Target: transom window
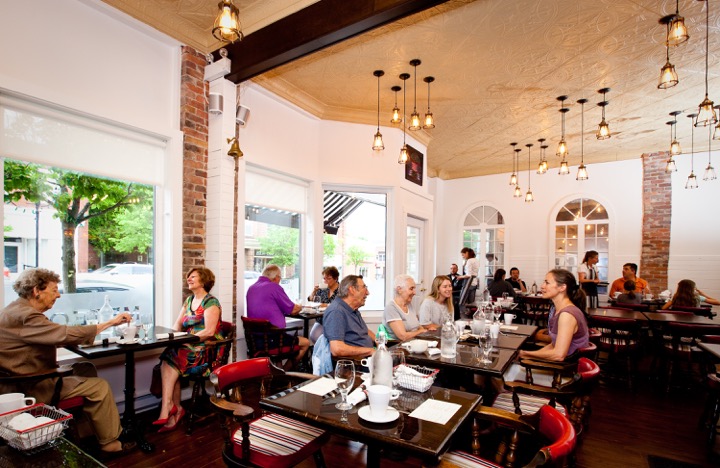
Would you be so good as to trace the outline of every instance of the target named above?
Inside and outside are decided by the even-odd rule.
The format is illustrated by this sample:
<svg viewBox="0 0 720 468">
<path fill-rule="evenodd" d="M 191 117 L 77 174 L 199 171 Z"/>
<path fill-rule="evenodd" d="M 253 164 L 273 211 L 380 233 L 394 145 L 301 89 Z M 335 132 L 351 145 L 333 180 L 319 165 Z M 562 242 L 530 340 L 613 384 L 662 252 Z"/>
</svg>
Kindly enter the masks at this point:
<svg viewBox="0 0 720 468">
<path fill-rule="evenodd" d="M 465 218 L 463 226 L 463 247 L 468 247 L 474 250 L 480 264 L 480 273 L 485 275 L 486 283 L 492 280 L 495 271 L 499 268 L 505 268 L 505 228 L 503 215 L 495 208 L 488 206 L 477 206 Z"/>
</svg>

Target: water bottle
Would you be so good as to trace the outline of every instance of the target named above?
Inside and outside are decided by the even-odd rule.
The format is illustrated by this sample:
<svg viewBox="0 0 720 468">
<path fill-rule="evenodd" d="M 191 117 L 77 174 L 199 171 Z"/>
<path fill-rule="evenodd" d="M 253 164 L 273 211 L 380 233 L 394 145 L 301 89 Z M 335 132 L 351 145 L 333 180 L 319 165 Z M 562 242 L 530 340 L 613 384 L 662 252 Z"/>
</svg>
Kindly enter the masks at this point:
<svg viewBox="0 0 720 468">
<path fill-rule="evenodd" d="M 99 319 L 101 323 L 106 322 L 112 319 L 113 315 L 113 309 L 110 304 L 109 295 L 105 295 L 104 300 L 104 305 L 100 308 L 99 313 Z"/>
<path fill-rule="evenodd" d="M 392 389 L 393 373 L 392 358 L 386 346 L 387 338 L 384 330 L 379 330 L 377 337 L 378 346 L 372 358 L 372 385 L 384 385 Z"/>
<path fill-rule="evenodd" d="M 485 288 L 484 292 L 483 290 L 483 302 L 488 303 L 492 302 L 492 297 L 490 293 L 488 288 Z"/>
<path fill-rule="evenodd" d="M 538 291 L 537 285 L 534 281 L 531 287 L 531 293 L 534 295 L 536 295 Z"/>
<path fill-rule="evenodd" d="M 476 335 L 480 335 L 484 333 L 486 322 L 487 317 L 483 307 L 479 307 L 473 316 L 472 326 L 471 324 L 472 333 Z"/>
<path fill-rule="evenodd" d="M 456 358 L 456 345 L 458 341 L 458 336 L 455 324 L 450 320 L 446 320 L 442 327 L 441 334 L 441 357 L 446 358 Z"/>
<path fill-rule="evenodd" d="M 85 324 L 88 325 L 97 325 L 99 322 L 98 315 L 98 311 L 94 309 L 92 309 L 87 312 L 85 316 Z"/>
</svg>

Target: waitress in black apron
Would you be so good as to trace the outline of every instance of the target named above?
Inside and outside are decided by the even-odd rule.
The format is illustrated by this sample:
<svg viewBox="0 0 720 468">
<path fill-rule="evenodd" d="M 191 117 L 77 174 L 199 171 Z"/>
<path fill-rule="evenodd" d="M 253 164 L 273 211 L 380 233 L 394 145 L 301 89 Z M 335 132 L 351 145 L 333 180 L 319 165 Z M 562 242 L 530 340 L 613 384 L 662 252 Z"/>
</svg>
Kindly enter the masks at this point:
<svg viewBox="0 0 720 468">
<path fill-rule="evenodd" d="M 578 269 L 578 281 L 588 297 L 590 308 L 596 308 L 598 304 L 598 290 L 597 288 L 599 281 L 596 265 L 599 259 L 599 255 L 597 251 L 591 250 L 586 252 L 582 262 Z"/>
</svg>

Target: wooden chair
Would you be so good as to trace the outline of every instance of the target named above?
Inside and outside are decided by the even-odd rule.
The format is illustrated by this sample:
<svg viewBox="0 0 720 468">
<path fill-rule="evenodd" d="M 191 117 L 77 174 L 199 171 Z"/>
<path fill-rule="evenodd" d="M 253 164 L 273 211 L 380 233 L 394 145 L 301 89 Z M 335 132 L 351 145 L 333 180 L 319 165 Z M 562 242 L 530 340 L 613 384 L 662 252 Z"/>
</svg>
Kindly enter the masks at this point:
<svg viewBox="0 0 720 468">
<path fill-rule="evenodd" d="M 276 364 L 281 365 L 283 360 L 288 359 L 293 359 L 298 355 L 300 348 L 299 349 L 298 331 L 302 330 L 302 326 L 283 328 L 278 328 L 272 325 L 269 320 L 242 317 L 242 320 L 248 353 L 248 358 L 268 357 Z"/>
<path fill-rule="evenodd" d="M 475 410 L 475 421 L 488 421 L 502 428 L 509 429 L 512 433 L 509 445 L 501 444 L 495 454 L 493 462 L 462 451 L 452 451 L 444 455 L 439 466 L 444 467 L 489 467 L 514 466 L 518 462 L 523 463 L 519 466 L 532 467 L 545 465 L 560 466 L 567 466 L 569 461 L 573 460 L 576 441 L 576 433 L 567 418 L 550 406 L 546 405 L 541 407 L 536 413 L 529 415 L 519 415 L 479 405 Z M 522 458 L 518 449 L 521 444 L 526 446 L 532 444 L 538 447 L 531 460 L 518 460 L 518 455 Z"/>
<path fill-rule="evenodd" d="M 643 312 L 650 312 L 650 305 L 648 304 L 622 303 L 618 302 L 615 304 L 615 308 L 626 309 Z"/>
<path fill-rule="evenodd" d="M 526 324 L 547 327 L 550 309 L 552 305 L 552 302 L 541 297 L 531 296 L 526 296 L 522 298 L 525 305 L 525 310 L 522 311 L 523 317 Z"/>
<path fill-rule="evenodd" d="M 190 405 L 188 411 L 188 420 L 186 430 L 186 434 L 191 434 L 195 423 L 198 419 L 203 417 L 206 413 L 200 411 L 201 407 L 199 399 L 202 395 L 203 401 L 207 401 L 209 397 L 206 390 L 206 384 L 212 371 L 219 367 L 228 363 L 231 354 L 232 346 L 235 340 L 235 324 L 230 322 L 221 321 L 220 328 L 221 335 L 226 337 L 220 340 L 205 340 L 205 350 L 207 357 L 207 361 L 204 365 L 195 367 L 190 369 L 188 378 L 193 385 L 193 390 Z"/>
<path fill-rule="evenodd" d="M 475 301 L 475 295 L 477 291 L 476 287 L 472 286 L 472 283 L 476 277 L 472 275 L 470 277 L 465 279 L 459 296 L 459 302 L 460 318 L 472 318 L 472 313 L 475 313 L 470 311 L 470 307 Z"/>
<path fill-rule="evenodd" d="M 221 416 L 225 439 L 223 458 L 228 466 L 267 467 L 278 468 L 294 466 L 313 454 L 317 466 L 325 466 L 321 450 L 322 445 L 329 439 L 329 433 L 303 423 L 271 413 L 256 417 L 256 402 L 268 395 L 292 387 L 293 383 L 317 377 L 307 374 L 286 372 L 274 366 L 268 356 L 236 362 L 218 368 L 211 374 L 210 379 L 215 388 L 215 395 L 210 400 Z M 231 421 L 238 423 L 240 428 L 235 428 Z"/>
<path fill-rule="evenodd" d="M 638 357 L 642 349 L 640 339 L 641 322 L 632 319 L 600 316 L 589 316 L 589 325 L 599 330 L 603 334 L 597 344 L 599 352 L 604 352 L 607 356 L 606 364 L 608 364 L 607 375 L 613 370 L 617 370 L 620 358 L 626 361 L 628 386 L 633 389 L 633 377 L 637 372 Z"/>
<path fill-rule="evenodd" d="M 704 365 L 704 352 L 696 345 L 703 336 L 716 334 L 720 333 L 720 323 L 716 325 L 695 324 L 676 322 L 669 322 L 666 327 L 666 331 L 669 336 L 664 341 L 663 354 L 666 372 L 666 391 L 669 391 L 673 378 L 673 374 L 677 371 L 677 367 L 683 364 L 687 366 L 688 370 L 692 370 L 693 364 Z M 689 378 L 684 380 L 686 384 L 690 382 Z M 704 368 L 701 368 L 701 374 L 704 374 Z"/>
</svg>

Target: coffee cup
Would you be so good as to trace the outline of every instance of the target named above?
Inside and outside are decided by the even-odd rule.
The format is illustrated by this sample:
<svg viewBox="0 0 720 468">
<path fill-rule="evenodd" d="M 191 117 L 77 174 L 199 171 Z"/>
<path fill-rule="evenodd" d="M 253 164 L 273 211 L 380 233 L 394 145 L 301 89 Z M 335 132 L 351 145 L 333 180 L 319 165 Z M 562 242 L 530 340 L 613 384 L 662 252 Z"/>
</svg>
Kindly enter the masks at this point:
<svg viewBox="0 0 720 468">
<path fill-rule="evenodd" d="M 504 317 L 504 321 L 505 325 L 511 325 L 516 316 L 515 314 L 505 313 L 503 319 Z"/>
<path fill-rule="evenodd" d="M 653 300 L 653 295 L 651 294 L 645 294 L 645 299 L 648 300 Z"/>
<path fill-rule="evenodd" d="M 414 353 L 423 353 L 427 351 L 428 346 L 428 342 L 424 340 L 416 340 L 418 339 L 405 343 L 403 346 L 411 352 Z"/>
<path fill-rule="evenodd" d="M 318 284 L 318 288 L 323 290 L 328 289 L 328 284 L 324 282 L 322 282 Z"/>
<path fill-rule="evenodd" d="M 29 406 L 36 404 L 36 399 L 31 397 L 27 397 L 22 393 L 9 393 L 0 395 L 0 414 L 23 408 Z"/>
<path fill-rule="evenodd" d="M 126 343 L 127 342 L 134 340 L 136 336 L 137 331 L 137 327 L 135 326 L 127 326 L 123 331 L 123 339 Z"/>
<path fill-rule="evenodd" d="M 364 358 L 360 361 L 362 366 L 366 367 L 367 368 L 369 373 L 372 374 L 373 363 L 372 358 L 373 357 L 367 357 L 369 358 Z"/>
<path fill-rule="evenodd" d="M 464 334 L 467 323 L 465 320 L 456 320 L 455 322 L 456 328 L 458 335 L 460 335 Z"/>
<path fill-rule="evenodd" d="M 394 400 L 398 398 L 400 394 L 400 390 L 392 390 L 391 388 L 384 385 L 370 385 L 367 390 L 370 409 L 371 414 L 373 418 L 380 419 L 385 416 L 390 400 Z"/>
</svg>

